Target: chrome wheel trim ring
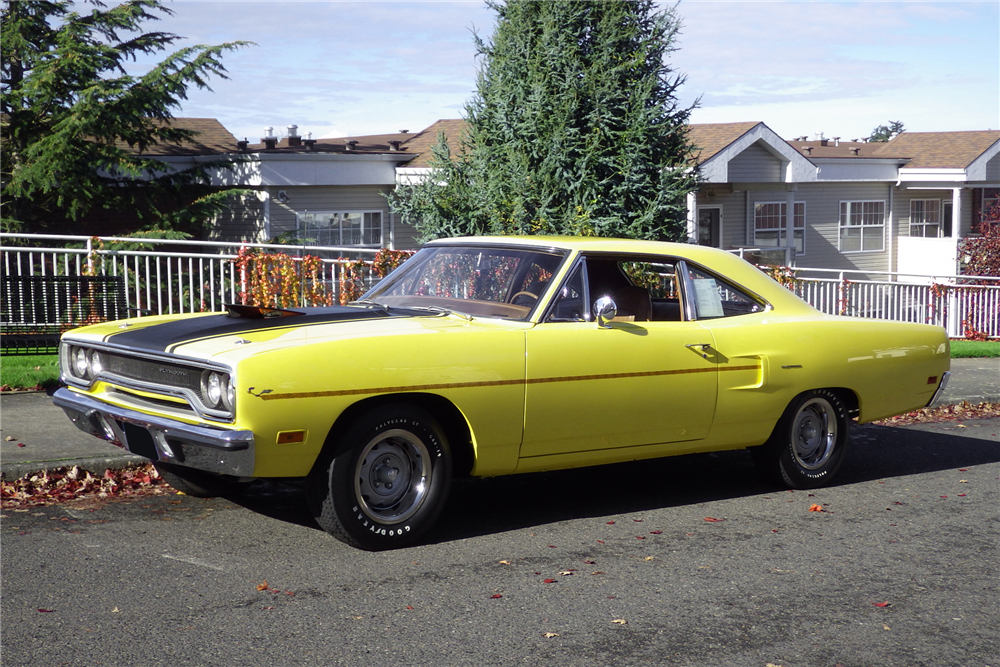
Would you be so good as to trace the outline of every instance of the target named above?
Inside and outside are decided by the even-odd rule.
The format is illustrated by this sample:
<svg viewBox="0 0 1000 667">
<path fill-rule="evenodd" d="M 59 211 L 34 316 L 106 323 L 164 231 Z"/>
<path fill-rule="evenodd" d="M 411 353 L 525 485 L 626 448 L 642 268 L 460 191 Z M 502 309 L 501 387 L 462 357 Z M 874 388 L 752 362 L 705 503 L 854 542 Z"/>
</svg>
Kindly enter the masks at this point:
<svg viewBox="0 0 1000 667">
<path fill-rule="evenodd" d="M 359 457 L 354 477 L 354 493 L 360 509 L 368 518 L 381 524 L 391 525 L 403 522 L 410 518 L 420 509 L 428 494 L 431 471 L 431 460 L 429 452 L 424 442 L 410 431 L 395 429 L 378 434 L 364 447 Z"/>
<path fill-rule="evenodd" d="M 792 428 L 792 452 L 796 462 L 806 470 L 816 470 L 827 463 L 835 450 L 837 439 L 837 420 L 832 406 L 826 399 L 816 397 L 810 400 L 800 407 L 795 416 Z"/>
</svg>

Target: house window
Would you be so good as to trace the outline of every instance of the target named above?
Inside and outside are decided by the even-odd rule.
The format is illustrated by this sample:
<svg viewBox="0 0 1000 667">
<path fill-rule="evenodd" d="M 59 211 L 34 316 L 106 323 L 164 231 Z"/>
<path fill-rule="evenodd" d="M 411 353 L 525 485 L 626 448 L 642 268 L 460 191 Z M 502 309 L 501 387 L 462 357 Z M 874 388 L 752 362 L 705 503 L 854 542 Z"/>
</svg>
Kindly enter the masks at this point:
<svg viewBox="0 0 1000 667">
<path fill-rule="evenodd" d="M 300 212 L 296 214 L 298 234 L 305 245 L 328 246 L 349 246 L 353 245 L 370 246 L 380 246 L 382 239 L 382 211 L 340 212 L 320 211 L 322 212 Z"/>
<path fill-rule="evenodd" d="M 786 216 L 787 206 L 786 202 L 761 202 L 755 204 L 754 215 L 754 245 L 758 247 L 788 247 L 787 239 Z M 794 202 L 794 212 L 793 226 L 794 244 L 797 254 L 804 254 L 805 202 Z"/>
<path fill-rule="evenodd" d="M 929 200 L 910 200 L 910 209 L 909 234 L 912 237 L 922 237 L 937 238 L 941 236 L 941 201 L 936 199 Z"/>
<path fill-rule="evenodd" d="M 881 201 L 840 201 L 839 239 L 841 252 L 853 252 L 880 251 L 884 250 L 885 200 Z"/>
</svg>

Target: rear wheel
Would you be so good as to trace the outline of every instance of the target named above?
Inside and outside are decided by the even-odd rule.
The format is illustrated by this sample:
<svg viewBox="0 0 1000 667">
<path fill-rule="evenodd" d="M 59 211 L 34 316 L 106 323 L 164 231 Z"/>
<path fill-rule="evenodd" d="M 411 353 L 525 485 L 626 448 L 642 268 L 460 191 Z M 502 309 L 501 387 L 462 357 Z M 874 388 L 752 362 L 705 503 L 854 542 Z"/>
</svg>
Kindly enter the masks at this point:
<svg viewBox="0 0 1000 667">
<path fill-rule="evenodd" d="M 367 550 L 382 550 L 405 546 L 414 542 L 431 527 L 443 508 L 449 490 L 452 465 L 451 453 L 442 429 L 428 413 L 413 406 L 396 405 L 377 408 L 365 413 L 353 423 L 333 449 L 318 460 L 308 480 L 308 495 L 313 516 L 322 528 L 345 543 Z"/>
<path fill-rule="evenodd" d="M 161 478 L 176 490 L 190 496 L 203 498 L 232 495 L 241 491 L 245 484 L 235 477 L 211 473 L 191 468 L 160 462 L 153 462 L 154 466 Z"/>
<path fill-rule="evenodd" d="M 827 390 L 814 390 L 800 395 L 790 403 L 767 442 L 751 450 L 756 467 L 768 479 L 796 489 L 808 489 L 828 484 L 843 462 L 849 437 L 849 422 L 844 404 L 834 392 Z"/>
</svg>

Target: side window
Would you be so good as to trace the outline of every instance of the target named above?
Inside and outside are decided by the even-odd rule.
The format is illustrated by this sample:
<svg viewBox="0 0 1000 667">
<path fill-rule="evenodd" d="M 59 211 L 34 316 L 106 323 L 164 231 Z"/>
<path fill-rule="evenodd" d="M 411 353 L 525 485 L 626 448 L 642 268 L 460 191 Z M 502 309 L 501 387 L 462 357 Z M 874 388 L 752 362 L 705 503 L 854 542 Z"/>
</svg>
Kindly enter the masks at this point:
<svg viewBox="0 0 1000 667">
<path fill-rule="evenodd" d="M 572 275 L 563 285 L 546 320 L 552 322 L 587 321 L 587 313 L 583 275 L 583 263 L 577 265 Z"/>
<path fill-rule="evenodd" d="M 691 299 L 694 306 L 697 319 L 710 319 L 743 315 L 763 311 L 765 306 L 758 301 L 732 285 L 703 271 L 689 266 L 688 275 L 693 291 Z"/>
</svg>

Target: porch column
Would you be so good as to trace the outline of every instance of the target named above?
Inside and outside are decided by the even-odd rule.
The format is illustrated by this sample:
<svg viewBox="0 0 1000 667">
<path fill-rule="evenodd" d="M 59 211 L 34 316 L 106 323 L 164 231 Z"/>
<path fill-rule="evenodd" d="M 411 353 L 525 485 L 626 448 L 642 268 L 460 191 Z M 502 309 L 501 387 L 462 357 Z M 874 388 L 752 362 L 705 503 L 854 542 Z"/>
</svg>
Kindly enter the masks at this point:
<svg viewBox="0 0 1000 667">
<path fill-rule="evenodd" d="M 794 238 L 794 209 L 795 187 L 791 186 L 786 192 L 786 212 L 785 225 L 787 250 L 786 251 L 786 265 L 790 267 L 794 265 L 796 255 Z"/>
<path fill-rule="evenodd" d="M 687 193 L 686 198 L 687 220 L 687 229 L 688 241 L 691 243 L 698 243 L 697 199 L 697 191 Z"/>
<path fill-rule="evenodd" d="M 952 188 L 952 238 L 961 238 L 961 231 L 960 227 L 961 223 L 962 197 L 962 188 Z"/>
</svg>

